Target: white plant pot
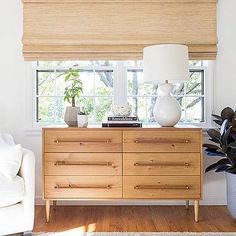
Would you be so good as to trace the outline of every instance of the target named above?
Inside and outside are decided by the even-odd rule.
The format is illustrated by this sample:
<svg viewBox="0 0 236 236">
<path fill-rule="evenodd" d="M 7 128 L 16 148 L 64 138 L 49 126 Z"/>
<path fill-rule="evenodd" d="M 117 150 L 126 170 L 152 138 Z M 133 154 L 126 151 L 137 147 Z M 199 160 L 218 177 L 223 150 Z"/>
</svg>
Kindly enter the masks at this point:
<svg viewBox="0 0 236 236">
<path fill-rule="evenodd" d="M 77 125 L 77 115 L 80 111 L 80 108 L 78 107 L 68 107 L 70 106 L 66 107 L 66 109 L 64 119 L 65 123 L 70 127 L 76 127 Z"/>
<path fill-rule="evenodd" d="M 77 117 L 77 121 L 79 129 L 80 128 L 86 128 L 88 125 L 88 115 L 79 115 L 78 113 Z"/>
<path fill-rule="evenodd" d="M 227 206 L 230 213 L 233 218 L 236 219 L 236 174 L 227 173 L 226 171 L 226 176 L 227 194 Z"/>
</svg>

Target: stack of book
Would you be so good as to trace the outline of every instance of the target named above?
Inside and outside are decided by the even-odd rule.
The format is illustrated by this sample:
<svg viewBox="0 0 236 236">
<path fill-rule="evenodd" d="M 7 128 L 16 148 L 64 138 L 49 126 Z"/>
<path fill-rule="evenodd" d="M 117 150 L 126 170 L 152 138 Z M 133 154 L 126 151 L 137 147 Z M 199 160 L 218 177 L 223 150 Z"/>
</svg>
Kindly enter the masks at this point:
<svg viewBox="0 0 236 236">
<path fill-rule="evenodd" d="M 138 121 L 138 118 L 134 116 L 124 117 L 126 116 L 109 116 L 107 121 L 106 123 L 102 123 L 102 127 L 142 127 L 142 123 Z"/>
</svg>

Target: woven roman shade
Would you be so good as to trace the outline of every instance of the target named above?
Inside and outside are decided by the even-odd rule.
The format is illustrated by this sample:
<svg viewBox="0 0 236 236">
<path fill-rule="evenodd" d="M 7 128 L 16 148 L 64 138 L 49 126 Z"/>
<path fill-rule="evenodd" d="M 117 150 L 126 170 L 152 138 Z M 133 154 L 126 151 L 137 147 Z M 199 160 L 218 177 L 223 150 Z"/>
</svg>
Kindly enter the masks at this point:
<svg viewBox="0 0 236 236">
<path fill-rule="evenodd" d="M 107 59 L 116 60 L 141 59 L 143 48 L 148 45 L 172 43 L 184 44 L 189 46 L 190 59 L 215 59 L 217 51 L 216 22 L 216 0 L 23 0 L 24 8 L 24 23 L 23 52 L 25 60 L 86 60 Z"/>
</svg>

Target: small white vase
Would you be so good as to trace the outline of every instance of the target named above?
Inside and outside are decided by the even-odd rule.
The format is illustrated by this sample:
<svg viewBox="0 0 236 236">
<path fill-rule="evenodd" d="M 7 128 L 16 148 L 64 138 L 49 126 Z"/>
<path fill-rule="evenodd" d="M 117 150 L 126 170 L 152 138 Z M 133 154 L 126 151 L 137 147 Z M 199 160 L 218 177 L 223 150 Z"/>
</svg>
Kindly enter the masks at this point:
<svg viewBox="0 0 236 236">
<path fill-rule="evenodd" d="M 86 128 L 88 125 L 88 115 L 79 115 L 78 113 L 77 117 L 77 121 L 79 129 L 80 128 Z"/>
<path fill-rule="evenodd" d="M 165 127 L 172 127 L 176 125 L 180 119 L 181 117 L 181 109 L 180 105 L 176 99 L 171 95 L 171 93 L 173 86 L 172 84 L 167 83 L 162 85 L 158 88 L 158 98 L 153 111 L 155 120 L 162 126 Z"/>
<path fill-rule="evenodd" d="M 65 123 L 70 127 L 76 127 L 77 125 L 77 115 L 80 111 L 80 108 L 78 107 L 68 107 L 70 106 L 66 107 L 66 109 L 64 119 Z"/>
</svg>

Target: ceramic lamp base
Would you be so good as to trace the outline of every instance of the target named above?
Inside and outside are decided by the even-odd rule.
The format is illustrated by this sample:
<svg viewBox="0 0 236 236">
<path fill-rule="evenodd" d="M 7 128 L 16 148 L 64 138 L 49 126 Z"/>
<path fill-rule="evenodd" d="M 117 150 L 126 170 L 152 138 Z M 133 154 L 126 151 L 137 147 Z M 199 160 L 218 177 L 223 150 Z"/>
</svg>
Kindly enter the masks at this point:
<svg viewBox="0 0 236 236">
<path fill-rule="evenodd" d="M 172 84 L 166 83 L 167 84 L 162 84 L 158 89 L 158 98 L 154 108 L 154 117 L 157 122 L 162 126 L 167 127 L 172 127 L 176 125 L 179 121 L 181 117 L 181 109 L 180 105 L 176 99 L 171 95 L 171 93 L 173 86 Z"/>
</svg>

